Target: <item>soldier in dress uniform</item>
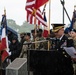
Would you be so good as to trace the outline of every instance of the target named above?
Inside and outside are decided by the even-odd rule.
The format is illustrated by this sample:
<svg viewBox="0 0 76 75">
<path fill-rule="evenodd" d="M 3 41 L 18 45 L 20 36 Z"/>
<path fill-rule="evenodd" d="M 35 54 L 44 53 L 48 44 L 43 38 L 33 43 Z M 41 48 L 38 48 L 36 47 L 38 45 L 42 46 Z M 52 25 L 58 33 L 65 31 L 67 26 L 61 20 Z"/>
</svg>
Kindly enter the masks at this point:
<svg viewBox="0 0 76 75">
<path fill-rule="evenodd" d="M 73 75 L 74 72 L 74 70 L 73 70 L 73 63 L 72 63 L 72 60 L 71 57 L 65 52 L 65 50 L 63 50 L 63 47 L 73 47 L 74 45 L 73 45 L 73 40 L 72 39 L 70 40 L 68 39 L 68 37 L 65 36 L 65 34 L 64 34 L 64 26 L 65 24 L 52 24 L 53 27 L 53 31 L 55 35 L 55 38 L 59 39 L 59 41 L 58 44 L 56 45 L 56 50 L 58 50 L 59 52 L 62 50 L 62 53 L 64 56 L 65 59 L 67 59 L 67 62 L 65 62 L 66 63 L 64 66 L 66 67 L 63 67 L 63 70 L 62 71 L 64 74 L 63 75 Z M 62 57 L 61 61 L 64 62 Z M 69 59 L 68 59 L 69 58 Z M 69 61 L 68 60 L 69 60 Z M 68 64 L 67 63 L 68 63 Z M 66 64 L 67 64 L 67 65 Z M 66 65 L 66 66 L 65 65 Z"/>
<path fill-rule="evenodd" d="M 55 37 L 59 39 L 60 41 L 59 42 L 59 46 L 62 47 L 67 46 L 68 47 L 75 46 L 73 44 L 73 40 L 69 40 L 67 36 L 65 36 L 64 31 L 64 25 L 66 24 L 52 24 L 53 27 L 53 31 L 55 35 Z"/>
<path fill-rule="evenodd" d="M 26 33 L 24 37 L 25 37 L 26 40 L 23 44 L 22 50 L 19 57 L 22 58 L 27 58 L 27 50 L 31 48 L 31 44 L 27 44 L 31 42 L 30 37 L 31 39 L 31 37 L 30 33 Z"/>
</svg>

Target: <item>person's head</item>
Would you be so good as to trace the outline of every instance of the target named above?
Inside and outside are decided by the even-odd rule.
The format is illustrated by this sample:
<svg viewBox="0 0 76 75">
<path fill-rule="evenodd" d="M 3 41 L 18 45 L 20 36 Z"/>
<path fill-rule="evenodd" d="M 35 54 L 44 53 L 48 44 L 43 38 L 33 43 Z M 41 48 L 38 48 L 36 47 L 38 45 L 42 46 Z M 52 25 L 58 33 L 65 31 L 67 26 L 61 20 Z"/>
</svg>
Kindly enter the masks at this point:
<svg viewBox="0 0 76 75">
<path fill-rule="evenodd" d="M 53 31 L 52 30 L 51 28 L 50 30 L 50 36 L 51 38 L 55 37 L 55 35 Z"/>
<path fill-rule="evenodd" d="M 13 36 L 12 41 L 12 43 L 16 43 L 18 40 L 17 36 Z"/>
<path fill-rule="evenodd" d="M 8 35 L 11 35 L 12 33 L 12 32 L 8 30 Z"/>
<path fill-rule="evenodd" d="M 20 37 L 22 40 L 25 34 L 25 32 L 21 33 L 20 32 Z"/>
<path fill-rule="evenodd" d="M 69 33 L 69 35 L 73 38 L 75 38 L 76 36 L 76 30 L 74 29 L 72 29 Z"/>
<path fill-rule="evenodd" d="M 38 29 L 38 36 L 41 37 L 43 32 L 43 30 L 42 29 Z"/>
<path fill-rule="evenodd" d="M 38 31 L 34 29 L 32 30 L 31 31 L 33 38 L 37 36 L 38 35 Z"/>
<path fill-rule="evenodd" d="M 52 24 L 53 28 L 53 31 L 55 35 L 55 37 L 60 38 L 64 33 L 64 25 L 66 24 Z"/>
<path fill-rule="evenodd" d="M 26 33 L 24 37 L 25 40 L 29 40 L 31 37 L 30 33 Z"/>
</svg>

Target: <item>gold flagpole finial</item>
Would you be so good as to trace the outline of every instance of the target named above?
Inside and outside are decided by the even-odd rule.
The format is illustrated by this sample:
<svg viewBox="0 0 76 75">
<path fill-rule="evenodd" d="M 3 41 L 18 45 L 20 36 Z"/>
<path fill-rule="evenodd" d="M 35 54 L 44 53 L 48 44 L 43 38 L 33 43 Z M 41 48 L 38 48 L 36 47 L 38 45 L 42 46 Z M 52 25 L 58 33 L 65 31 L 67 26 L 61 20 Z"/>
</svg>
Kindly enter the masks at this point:
<svg viewBox="0 0 76 75">
<path fill-rule="evenodd" d="M 4 7 L 4 15 L 6 15 L 6 9 Z"/>
</svg>

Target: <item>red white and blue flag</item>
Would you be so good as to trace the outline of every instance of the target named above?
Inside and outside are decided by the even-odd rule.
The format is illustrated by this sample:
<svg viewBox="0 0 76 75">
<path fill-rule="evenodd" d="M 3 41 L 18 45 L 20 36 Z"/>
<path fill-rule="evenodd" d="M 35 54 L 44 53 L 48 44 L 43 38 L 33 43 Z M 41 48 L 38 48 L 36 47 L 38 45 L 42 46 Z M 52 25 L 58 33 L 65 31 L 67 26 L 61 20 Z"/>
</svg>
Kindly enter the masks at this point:
<svg viewBox="0 0 76 75">
<path fill-rule="evenodd" d="M 9 55 L 7 49 L 8 51 L 8 45 L 7 32 L 7 26 L 6 15 L 2 15 L 1 28 L 1 33 L 2 31 L 1 38 L 1 42 L 2 46 L 1 44 L 3 52 L 2 55 L 2 63 Z"/>
<path fill-rule="evenodd" d="M 44 26 L 43 37 L 47 38 L 48 36 L 48 27 L 49 26 L 45 27 Z M 46 15 L 45 11 L 43 12 L 44 16 L 44 20 L 46 23 L 47 25 L 47 19 L 45 13 Z"/>
<path fill-rule="evenodd" d="M 37 23 L 35 24 L 40 25 L 41 24 L 47 27 L 46 22 L 45 23 L 43 16 L 42 18 L 42 14 L 39 8 L 41 6 L 47 2 L 49 0 L 27 0 L 25 10 L 26 8 L 27 14 L 27 22 L 31 23 L 29 24 L 34 24 L 34 19 L 36 16 L 36 18 Z M 35 11 L 33 10 L 36 9 Z M 39 2 L 40 2 L 40 3 L 39 4 Z M 36 6 L 36 4 L 37 4 L 37 5 Z"/>
</svg>

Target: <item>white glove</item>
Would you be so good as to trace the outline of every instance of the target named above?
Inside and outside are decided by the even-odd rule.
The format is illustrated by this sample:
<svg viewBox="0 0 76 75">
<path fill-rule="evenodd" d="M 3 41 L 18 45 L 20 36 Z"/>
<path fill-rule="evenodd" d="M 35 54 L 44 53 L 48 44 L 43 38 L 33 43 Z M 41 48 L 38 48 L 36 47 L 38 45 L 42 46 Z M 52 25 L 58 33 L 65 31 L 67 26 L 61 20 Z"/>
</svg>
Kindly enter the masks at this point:
<svg viewBox="0 0 76 75">
<path fill-rule="evenodd" d="M 6 50 L 10 57 L 11 53 L 12 52 L 9 52 L 9 48 Z"/>
</svg>

